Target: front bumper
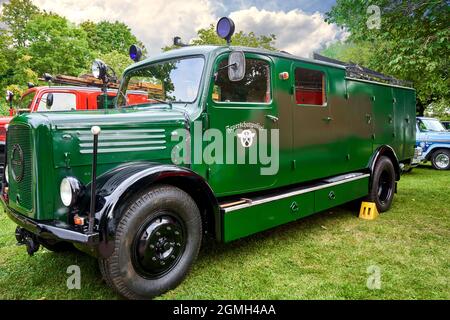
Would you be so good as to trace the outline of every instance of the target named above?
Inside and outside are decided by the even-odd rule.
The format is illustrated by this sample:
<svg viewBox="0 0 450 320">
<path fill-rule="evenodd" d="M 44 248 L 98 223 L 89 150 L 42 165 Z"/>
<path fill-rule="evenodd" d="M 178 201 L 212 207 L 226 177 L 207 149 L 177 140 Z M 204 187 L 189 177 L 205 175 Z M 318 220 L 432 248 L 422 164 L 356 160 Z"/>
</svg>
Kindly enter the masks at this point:
<svg viewBox="0 0 450 320">
<path fill-rule="evenodd" d="M 99 245 L 99 233 L 85 234 L 74 229 L 70 226 L 64 223 L 57 221 L 37 221 L 24 216 L 9 207 L 1 196 L 0 197 L 6 213 L 12 221 L 13 221 L 18 225 L 39 237 L 46 239 L 50 239 L 58 241 L 65 241 L 93 248 Z"/>
</svg>

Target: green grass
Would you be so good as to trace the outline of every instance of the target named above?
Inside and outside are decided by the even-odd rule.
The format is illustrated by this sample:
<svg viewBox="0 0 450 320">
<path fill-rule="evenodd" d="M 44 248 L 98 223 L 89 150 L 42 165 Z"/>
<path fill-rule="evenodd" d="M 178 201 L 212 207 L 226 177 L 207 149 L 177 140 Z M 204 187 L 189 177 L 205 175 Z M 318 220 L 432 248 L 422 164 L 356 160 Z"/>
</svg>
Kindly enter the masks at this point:
<svg viewBox="0 0 450 320">
<path fill-rule="evenodd" d="M 357 218 L 355 209 L 344 206 L 244 239 L 226 245 L 213 243 L 204 246 L 196 263 L 185 281 L 177 288 L 158 298 L 161 299 L 450 299 L 450 171 L 439 172 L 425 166 L 414 170 L 401 178 L 392 209 L 374 221 L 366 221 Z M 80 253 L 52 253 L 42 249 L 32 257 L 28 257 L 23 247 L 16 247 L 13 233 L 16 226 L 1 212 L 0 217 L 0 299 L 115 299 L 119 298 L 101 279 L 96 260 Z M 68 290 L 66 286 L 66 267 L 79 264 L 82 273 L 80 290 Z M 367 267 L 375 265 L 381 269 L 381 290 L 369 290 L 366 285 L 368 276 Z"/>
</svg>

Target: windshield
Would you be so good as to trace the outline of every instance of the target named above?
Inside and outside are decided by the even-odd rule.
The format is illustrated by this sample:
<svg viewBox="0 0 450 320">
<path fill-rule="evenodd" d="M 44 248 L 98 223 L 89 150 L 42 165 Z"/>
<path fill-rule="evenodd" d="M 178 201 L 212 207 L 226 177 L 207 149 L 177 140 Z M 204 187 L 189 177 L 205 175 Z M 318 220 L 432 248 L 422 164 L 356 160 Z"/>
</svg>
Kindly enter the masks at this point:
<svg viewBox="0 0 450 320">
<path fill-rule="evenodd" d="M 19 101 L 18 105 L 18 109 L 28 109 L 28 111 L 31 107 L 31 104 L 36 93 L 36 91 L 33 91 L 23 96 Z"/>
<path fill-rule="evenodd" d="M 198 92 L 204 64 L 204 59 L 200 57 L 193 57 L 166 61 L 145 66 L 141 68 L 128 72 L 123 80 L 118 98 L 117 106 L 122 107 L 126 106 L 147 105 L 155 103 L 167 102 L 174 103 L 189 103 L 196 100 Z"/>
<path fill-rule="evenodd" d="M 418 122 L 419 130 L 423 132 L 424 131 L 442 132 L 446 130 L 440 121 L 436 119 L 419 119 Z"/>
</svg>

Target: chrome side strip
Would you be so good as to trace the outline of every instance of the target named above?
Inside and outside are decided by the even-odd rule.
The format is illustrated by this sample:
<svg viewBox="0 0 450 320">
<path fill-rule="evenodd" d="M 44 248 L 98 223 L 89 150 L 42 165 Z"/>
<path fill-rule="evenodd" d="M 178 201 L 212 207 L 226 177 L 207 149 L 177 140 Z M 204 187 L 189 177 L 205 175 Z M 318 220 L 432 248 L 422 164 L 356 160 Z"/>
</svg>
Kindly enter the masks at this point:
<svg viewBox="0 0 450 320">
<path fill-rule="evenodd" d="M 246 203 L 223 209 L 225 213 L 231 212 L 237 210 L 270 202 L 286 198 L 293 196 L 302 194 L 322 189 L 352 181 L 362 179 L 370 176 L 370 174 L 364 174 L 356 176 L 350 178 L 344 179 L 334 182 L 329 183 L 322 185 L 308 188 L 295 191 L 293 191 L 278 195 L 252 201 Z"/>
<path fill-rule="evenodd" d="M 166 146 L 157 146 L 153 147 L 139 147 L 119 148 L 100 148 L 98 149 L 98 153 L 110 153 L 140 151 L 145 151 L 162 150 L 166 149 Z M 84 149 L 79 151 L 82 154 L 92 154 L 94 150 L 90 149 Z"/>
</svg>

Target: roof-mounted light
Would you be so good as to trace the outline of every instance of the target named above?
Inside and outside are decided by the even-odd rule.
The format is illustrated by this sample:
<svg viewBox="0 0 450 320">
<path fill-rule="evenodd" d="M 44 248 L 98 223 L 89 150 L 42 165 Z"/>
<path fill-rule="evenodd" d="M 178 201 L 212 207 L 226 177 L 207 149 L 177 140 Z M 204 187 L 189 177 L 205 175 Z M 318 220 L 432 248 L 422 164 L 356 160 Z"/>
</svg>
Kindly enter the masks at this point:
<svg viewBox="0 0 450 320">
<path fill-rule="evenodd" d="M 130 58 L 135 62 L 141 61 L 140 60 L 142 56 L 142 49 L 136 45 L 135 46 L 134 44 L 130 46 L 129 53 Z"/>
<path fill-rule="evenodd" d="M 216 31 L 218 36 L 226 40 L 228 44 L 230 44 L 232 35 L 234 34 L 235 29 L 235 25 L 233 21 L 229 18 L 227 17 L 223 17 L 221 18 L 220 18 L 217 24 Z"/>
</svg>

